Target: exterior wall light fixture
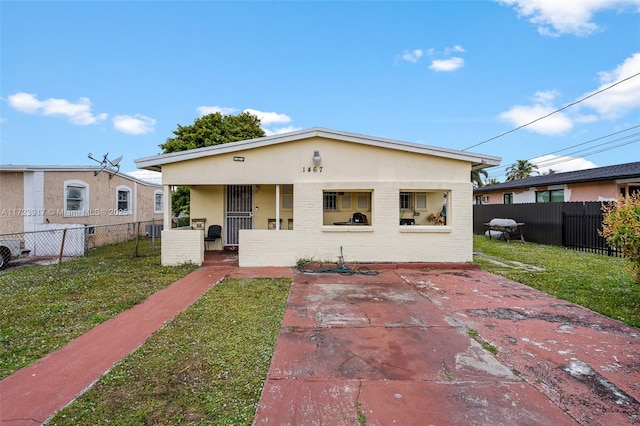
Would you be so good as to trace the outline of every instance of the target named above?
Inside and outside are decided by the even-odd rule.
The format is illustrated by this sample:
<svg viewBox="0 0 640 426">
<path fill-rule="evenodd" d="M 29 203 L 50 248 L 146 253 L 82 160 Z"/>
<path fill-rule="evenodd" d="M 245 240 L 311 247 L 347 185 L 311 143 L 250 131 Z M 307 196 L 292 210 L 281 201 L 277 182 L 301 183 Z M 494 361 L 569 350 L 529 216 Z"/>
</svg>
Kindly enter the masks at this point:
<svg viewBox="0 0 640 426">
<path fill-rule="evenodd" d="M 319 166 L 321 163 L 321 158 L 319 152 L 319 150 L 314 150 L 313 161 L 314 166 Z"/>
</svg>

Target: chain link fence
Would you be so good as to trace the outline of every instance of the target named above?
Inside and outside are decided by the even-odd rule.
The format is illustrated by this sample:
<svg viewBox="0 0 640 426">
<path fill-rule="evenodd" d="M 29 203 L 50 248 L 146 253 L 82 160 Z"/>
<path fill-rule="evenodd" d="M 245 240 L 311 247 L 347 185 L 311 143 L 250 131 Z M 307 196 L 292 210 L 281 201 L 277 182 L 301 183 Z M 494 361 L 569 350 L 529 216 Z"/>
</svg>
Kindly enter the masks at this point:
<svg viewBox="0 0 640 426">
<path fill-rule="evenodd" d="M 20 233 L 0 234 L 0 269 L 9 266 L 19 264 L 37 264 L 56 263 L 69 258 L 85 257 L 90 255 L 91 249 L 102 246 L 124 242 L 142 238 L 151 240 L 151 245 L 147 244 L 140 246 L 136 245 L 132 255 L 142 256 L 159 252 L 160 248 L 160 235 L 163 228 L 163 224 L 153 220 L 145 222 L 137 222 L 107 225 L 43 224 L 40 230 Z"/>
</svg>

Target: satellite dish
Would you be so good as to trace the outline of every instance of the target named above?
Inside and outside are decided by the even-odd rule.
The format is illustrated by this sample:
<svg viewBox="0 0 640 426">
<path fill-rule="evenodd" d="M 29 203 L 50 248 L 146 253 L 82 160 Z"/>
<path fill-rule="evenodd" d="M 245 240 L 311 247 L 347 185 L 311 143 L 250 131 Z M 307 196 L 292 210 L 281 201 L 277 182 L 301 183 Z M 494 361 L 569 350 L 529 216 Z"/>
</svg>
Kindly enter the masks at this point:
<svg viewBox="0 0 640 426">
<path fill-rule="evenodd" d="M 111 164 L 115 167 L 117 167 L 123 158 L 123 156 L 122 155 L 111 161 Z"/>
</svg>

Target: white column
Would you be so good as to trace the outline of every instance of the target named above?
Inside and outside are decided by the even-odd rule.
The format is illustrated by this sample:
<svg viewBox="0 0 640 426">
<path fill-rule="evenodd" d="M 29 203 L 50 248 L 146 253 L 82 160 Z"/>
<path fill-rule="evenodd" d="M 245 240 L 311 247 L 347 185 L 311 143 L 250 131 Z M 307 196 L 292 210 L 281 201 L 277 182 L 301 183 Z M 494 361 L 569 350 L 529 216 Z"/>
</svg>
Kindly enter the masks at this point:
<svg viewBox="0 0 640 426">
<path fill-rule="evenodd" d="M 171 188 L 169 185 L 164 185 L 163 188 L 163 220 L 164 224 L 163 225 L 164 230 L 171 230 L 171 201 L 172 197 Z"/>
<path fill-rule="evenodd" d="M 276 210 L 275 214 L 276 218 L 276 230 L 280 230 L 280 185 L 276 183 L 276 188 L 275 192 L 276 202 L 275 201 Z"/>
</svg>

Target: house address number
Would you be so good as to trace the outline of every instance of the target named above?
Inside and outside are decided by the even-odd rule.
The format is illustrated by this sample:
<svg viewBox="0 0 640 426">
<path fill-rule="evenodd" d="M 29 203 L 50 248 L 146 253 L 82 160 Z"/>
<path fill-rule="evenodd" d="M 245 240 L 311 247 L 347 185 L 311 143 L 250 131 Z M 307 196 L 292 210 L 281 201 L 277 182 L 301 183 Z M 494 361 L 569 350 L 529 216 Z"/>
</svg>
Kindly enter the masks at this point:
<svg viewBox="0 0 640 426">
<path fill-rule="evenodd" d="M 324 166 L 318 166 L 316 167 L 303 167 L 302 169 L 303 173 L 322 173 L 323 167 Z"/>
</svg>

